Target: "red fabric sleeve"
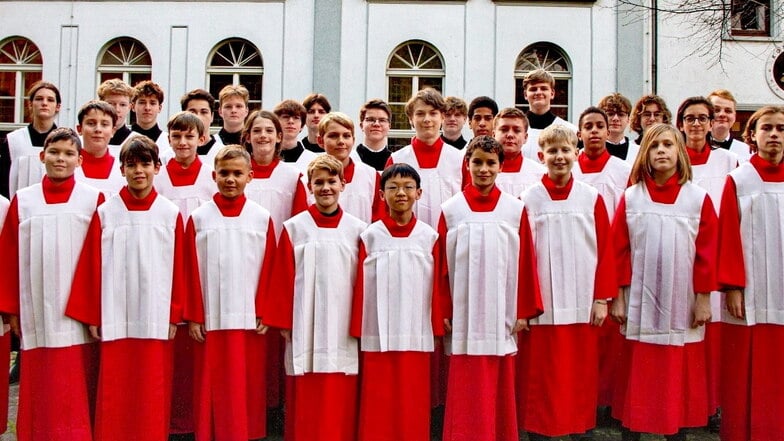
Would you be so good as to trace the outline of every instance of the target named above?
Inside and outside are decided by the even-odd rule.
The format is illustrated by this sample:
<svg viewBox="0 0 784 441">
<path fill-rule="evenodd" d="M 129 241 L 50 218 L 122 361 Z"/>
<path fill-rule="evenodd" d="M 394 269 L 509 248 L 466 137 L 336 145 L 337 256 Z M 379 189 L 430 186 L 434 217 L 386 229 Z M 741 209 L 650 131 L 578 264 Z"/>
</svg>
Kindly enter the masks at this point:
<svg viewBox="0 0 784 441">
<path fill-rule="evenodd" d="M 440 217 L 437 230 L 439 234 L 438 244 L 437 245 L 440 249 L 439 266 L 434 267 L 435 273 L 433 278 L 438 278 L 438 298 L 439 310 L 442 318 L 452 320 L 452 310 L 453 308 L 451 296 L 451 286 L 449 282 L 449 275 L 448 260 L 446 255 L 447 251 L 446 241 L 447 233 L 447 228 L 445 218 L 442 212 Z"/>
<path fill-rule="evenodd" d="M 384 167 L 385 169 L 391 166 L 394 162 L 393 158 L 390 156 L 387 160 L 385 165 Z"/>
<path fill-rule="evenodd" d="M 695 293 L 709 293 L 719 288 L 716 281 L 716 262 L 718 247 L 718 221 L 714 207 L 710 197 L 706 194 L 702 207 L 699 227 L 695 243 L 696 247 L 696 252 L 693 273 L 693 284 Z"/>
<path fill-rule="evenodd" d="M 615 257 L 609 219 L 603 198 L 599 195 L 596 202 L 594 210 L 594 217 L 596 226 L 597 248 L 597 266 L 595 276 L 594 295 L 594 299 L 599 299 L 616 298 L 618 291 Z"/>
<path fill-rule="evenodd" d="M 616 267 L 617 285 L 620 287 L 630 286 L 632 275 L 630 241 L 628 227 L 626 219 L 625 195 L 622 196 L 615 213 L 615 217 L 611 227 L 611 231 L 614 249 L 615 261 Z"/>
<path fill-rule="evenodd" d="M 359 248 L 357 269 L 353 292 L 350 325 L 350 336 L 357 338 L 361 338 L 364 303 L 364 262 L 367 257 L 364 241 L 360 240 Z"/>
<path fill-rule="evenodd" d="M 182 322 L 184 305 L 187 300 L 189 284 L 187 272 L 188 274 L 187 262 L 185 256 L 185 233 L 182 215 L 178 213 L 175 231 L 174 256 L 170 316 L 170 323 L 176 324 Z"/>
<path fill-rule="evenodd" d="M 308 208 L 307 195 L 305 187 L 302 181 L 302 174 L 297 181 L 294 197 L 292 203 L 291 213 L 291 217 L 304 211 Z M 282 225 L 278 227 L 282 229 Z"/>
<path fill-rule="evenodd" d="M 445 335 L 445 332 L 443 320 L 445 316 L 442 310 L 444 306 L 439 300 L 439 298 L 441 291 L 442 280 L 439 273 L 442 266 L 442 254 L 440 241 L 438 239 L 433 246 L 432 253 L 434 265 L 433 264 L 434 271 L 433 275 L 431 301 L 431 320 L 433 328 L 433 332 L 434 336 L 441 336 Z"/>
<path fill-rule="evenodd" d="M 18 242 L 19 234 L 19 219 L 17 198 L 14 196 L 8 209 L 0 237 L 0 250 L 3 250 L 0 265 L 0 305 L 0 312 L 12 315 L 19 315 L 20 302 L 19 283 L 19 246 Z"/>
<path fill-rule="evenodd" d="M 183 320 L 203 324 L 205 319 L 204 314 L 203 294 L 200 275 L 200 269 L 196 244 L 196 232 L 194 223 L 192 218 L 189 217 L 185 233 L 185 251 L 186 267 L 190 269 L 191 273 L 189 280 L 190 284 L 188 288 L 187 300 L 184 305 L 183 314 Z"/>
<path fill-rule="evenodd" d="M 534 318 L 540 315 L 544 312 L 539 283 L 536 263 L 535 250 L 530 226 L 526 209 L 524 207 L 522 215 L 519 233 L 520 241 L 518 277 L 517 319 L 527 319 Z"/>
<path fill-rule="evenodd" d="M 717 278 L 721 289 L 744 288 L 746 284 L 745 278 L 746 274 L 741 234 L 739 205 L 738 204 L 736 186 L 733 179 L 728 176 L 723 190 L 720 208 L 718 241 Z"/>
<path fill-rule="evenodd" d="M 263 316 L 264 307 L 268 296 L 272 288 L 272 284 L 275 258 L 277 250 L 276 237 L 274 226 L 272 219 L 270 218 L 268 224 L 264 258 L 263 258 L 261 270 L 256 293 L 255 301 L 256 315 L 259 319 Z"/>
<path fill-rule="evenodd" d="M 88 325 L 101 326 L 101 293 L 102 271 L 101 236 L 102 228 L 100 218 L 96 210 L 90 223 L 75 271 L 70 294 L 65 313 L 68 317 Z"/>
<path fill-rule="evenodd" d="M 296 271 L 294 249 L 286 229 L 284 228 L 279 241 L 273 267 L 275 276 L 274 283 L 264 301 L 262 318 L 265 325 L 283 329 L 291 329 L 293 321 L 293 306 Z"/>
<path fill-rule="evenodd" d="M 380 185 L 380 174 L 376 173 L 376 177 L 374 193 L 372 213 L 372 223 L 384 217 L 386 213 L 386 203 L 381 196 Z"/>
<path fill-rule="evenodd" d="M 103 193 L 99 193 L 96 205 L 96 207 L 102 205 L 105 201 L 106 199 L 104 194 Z"/>
</svg>

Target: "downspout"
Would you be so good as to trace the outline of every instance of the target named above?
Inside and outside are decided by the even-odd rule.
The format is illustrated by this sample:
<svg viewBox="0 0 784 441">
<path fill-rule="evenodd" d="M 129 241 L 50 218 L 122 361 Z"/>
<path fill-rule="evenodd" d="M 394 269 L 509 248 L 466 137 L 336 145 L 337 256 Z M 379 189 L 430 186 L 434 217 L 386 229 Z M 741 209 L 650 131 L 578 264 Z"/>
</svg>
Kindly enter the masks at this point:
<svg viewBox="0 0 784 441">
<path fill-rule="evenodd" d="M 652 22 L 651 27 L 651 82 L 652 94 L 657 94 L 657 75 L 658 67 L 657 63 L 658 55 L 658 0 L 652 0 L 651 17 Z"/>
</svg>

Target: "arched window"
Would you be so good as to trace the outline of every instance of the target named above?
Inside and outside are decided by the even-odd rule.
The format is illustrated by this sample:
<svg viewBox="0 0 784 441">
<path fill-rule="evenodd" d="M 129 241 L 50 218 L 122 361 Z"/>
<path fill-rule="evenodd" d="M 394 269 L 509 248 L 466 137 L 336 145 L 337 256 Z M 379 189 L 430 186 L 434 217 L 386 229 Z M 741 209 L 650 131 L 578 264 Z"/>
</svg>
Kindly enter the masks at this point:
<svg viewBox="0 0 784 441">
<path fill-rule="evenodd" d="M 551 104 L 552 112 L 565 120 L 569 120 L 569 110 L 571 82 L 571 64 L 566 55 L 561 49 L 552 43 L 538 42 L 525 48 L 517 58 L 514 72 L 515 84 L 515 107 L 527 111 L 528 107 L 523 86 L 523 79 L 528 72 L 538 69 L 543 69 L 550 73 L 555 79 L 555 96 Z"/>
<path fill-rule="evenodd" d="M 424 41 L 412 40 L 402 44 L 395 49 L 389 58 L 386 71 L 388 96 L 387 100 L 392 110 L 391 127 L 388 143 L 392 150 L 402 147 L 410 143 L 410 139 L 414 134 L 405 112 L 405 103 L 418 91 L 424 88 L 430 87 L 442 92 L 444 84 L 445 71 L 443 58 L 436 48 Z"/>
<path fill-rule="evenodd" d="M 103 50 L 99 53 L 97 66 L 98 84 L 109 79 L 119 78 L 132 86 L 141 81 L 150 80 L 152 76 L 152 60 L 148 50 L 142 43 L 135 39 L 128 37 L 122 37 L 113 40 L 106 44 Z"/>
<path fill-rule="evenodd" d="M 227 85 L 243 85 L 249 90 L 249 111 L 260 109 L 262 104 L 262 89 L 264 68 L 261 53 L 255 45 L 244 39 L 233 38 L 223 41 L 216 46 L 208 57 L 207 70 L 207 90 L 218 100 L 221 89 Z M 213 126 L 222 126 L 222 121 L 216 110 Z"/>
<path fill-rule="evenodd" d="M 29 108 L 26 95 L 29 88 L 37 81 L 42 79 L 43 60 L 39 48 L 31 41 L 22 37 L 12 37 L 0 42 L 0 130 L 9 131 L 20 126 L 29 119 Z"/>
</svg>

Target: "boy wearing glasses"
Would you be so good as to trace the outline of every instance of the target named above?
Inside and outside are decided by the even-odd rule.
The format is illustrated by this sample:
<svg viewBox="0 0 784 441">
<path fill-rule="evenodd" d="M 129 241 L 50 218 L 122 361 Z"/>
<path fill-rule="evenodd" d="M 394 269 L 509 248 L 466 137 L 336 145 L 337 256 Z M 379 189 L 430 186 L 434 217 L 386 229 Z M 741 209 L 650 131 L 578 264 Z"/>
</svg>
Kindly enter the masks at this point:
<svg viewBox="0 0 784 441">
<path fill-rule="evenodd" d="M 492 98 L 485 96 L 480 96 L 471 101 L 468 111 L 469 126 L 473 133 L 474 138 L 481 136 L 493 136 L 493 120 L 498 112 L 498 105 Z"/>
<path fill-rule="evenodd" d="M 458 97 L 450 96 L 445 98 L 446 107 L 444 113 L 444 122 L 441 137 L 443 141 L 461 151 L 466 146 L 467 141 L 462 135 L 462 131 L 467 119 L 468 108 L 466 102 Z"/>
<path fill-rule="evenodd" d="M 541 131 L 553 124 L 562 124 L 570 128 L 573 132 L 577 133 L 577 127 L 554 114 L 551 109 L 551 103 L 555 96 L 555 79 L 551 74 L 541 68 L 528 73 L 523 80 L 525 98 L 529 105 L 529 109 L 526 115 L 529 121 L 528 139 L 523 149 L 524 156 L 537 160 L 539 151 L 538 136 Z"/>
<path fill-rule="evenodd" d="M 362 374 L 360 381 L 359 440 L 386 439 L 425 441 L 430 440 L 430 362 L 434 347 L 434 336 L 443 335 L 443 323 L 439 312 L 437 274 L 439 267 L 438 235 L 434 229 L 414 216 L 413 207 L 422 194 L 419 173 L 410 165 L 401 163 L 390 166 L 381 176 L 381 193 L 385 199 L 389 215 L 374 223 L 361 234 L 358 263 L 351 318 L 351 335 L 360 339 Z"/>
<path fill-rule="evenodd" d="M 630 121 L 631 104 L 630 100 L 621 94 L 616 92 L 603 97 L 599 102 L 597 107 L 604 111 L 607 115 L 608 119 L 608 137 L 606 141 L 606 149 L 611 155 L 631 163 L 633 162 L 639 150 L 639 146 L 628 138 L 625 133 Z"/>
<path fill-rule="evenodd" d="M 331 111 L 331 106 L 327 98 L 323 94 L 315 93 L 309 95 L 304 99 L 302 104 L 306 110 L 305 126 L 307 127 L 307 135 L 301 141 L 305 149 L 317 153 L 325 153 L 317 141 L 319 121 Z"/>
<path fill-rule="evenodd" d="M 362 162 L 374 168 L 380 172 L 384 170 L 384 167 L 391 154 L 387 146 L 387 139 L 390 126 L 391 110 L 389 106 L 385 101 L 378 99 L 372 99 L 364 104 L 361 108 L 359 115 L 360 127 L 364 134 L 364 142 L 357 145 L 356 149 L 356 153 Z"/>
</svg>

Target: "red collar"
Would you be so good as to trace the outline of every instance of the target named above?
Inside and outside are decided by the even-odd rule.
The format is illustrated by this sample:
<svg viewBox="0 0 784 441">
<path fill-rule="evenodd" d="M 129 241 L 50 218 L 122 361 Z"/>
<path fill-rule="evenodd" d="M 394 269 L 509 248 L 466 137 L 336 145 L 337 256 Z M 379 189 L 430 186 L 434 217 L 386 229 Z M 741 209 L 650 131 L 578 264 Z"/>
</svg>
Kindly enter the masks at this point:
<svg viewBox="0 0 784 441">
<path fill-rule="evenodd" d="M 381 220 L 384 224 L 392 236 L 400 238 L 407 237 L 410 235 L 417 221 L 415 217 L 412 216 L 412 219 L 405 225 L 399 225 L 388 215 L 381 217 Z"/>
<path fill-rule="evenodd" d="M 82 162 L 81 166 L 86 177 L 96 179 L 108 179 L 111 173 L 112 168 L 114 164 L 114 158 L 108 151 L 100 158 L 95 156 L 84 150 L 81 151 L 82 157 Z"/>
<path fill-rule="evenodd" d="M 60 183 L 56 183 L 50 180 L 48 176 L 44 176 L 42 183 L 42 188 L 46 204 L 53 204 L 64 203 L 68 201 L 75 186 L 75 179 L 73 174 L 64 181 Z"/>
<path fill-rule="evenodd" d="M 515 173 L 520 172 L 524 161 L 523 155 L 519 152 L 514 155 L 504 154 L 504 161 L 502 165 L 502 173 Z"/>
<path fill-rule="evenodd" d="M 599 156 L 595 158 L 591 158 L 583 151 L 578 157 L 578 162 L 580 169 L 583 173 L 596 173 L 601 172 L 606 164 L 610 160 L 611 154 L 605 149 Z"/>
<path fill-rule="evenodd" d="M 563 200 L 567 199 L 569 195 L 573 185 L 574 179 L 572 175 L 567 183 L 564 187 L 557 187 L 554 181 L 545 173 L 542 178 L 542 182 L 552 200 Z"/>
<path fill-rule="evenodd" d="M 129 211 L 144 211 L 149 210 L 157 197 L 157 193 L 154 187 L 151 191 L 145 198 L 138 199 L 131 194 L 126 185 L 120 190 L 119 194 L 126 207 Z"/>
<path fill-rule="evenodd" d="M 711 151 L 710 145 L 706 144 L 701 152 L 691 148 L 686 148 L 686 150 L 692 166 L 697 165 L 702 165 L 706 164 L 709 158 Z"/>
<path fill-rule="evenodd" d="M 764 182 L 784 182 L 784 160 L 778 164 L 773 164 L 763 159 L 756 153 L 750 157 L 750 162 L 760 175 Z"/>
<path fill-rule="evenodd" d="M 343 214 L 343 211 L 339 206 L 336 214 L 328 216 L 320 212 L 314 204 L 308 207 L 308 211 L 314 220 L 318 227 L 323 228 L 336 228 L 339 224 Z"/>
<path fill-rule="evenodd" d="M 266 165 L 262 165 L 258 164 L 255 160 L 251 159 L 252 169 L 254 174 L 254 178 L 261 179 L 268 179 L 274 171 L 275 167 L 279 164 L 280 160 L 279 158 L 274 158 L 270 164 Z"/>
<path fill-rule="evenodd" d="M 645 180 L 644 182 L 652 200 L 655 202 L 667 204 L 673 204 L 677 198 L 682 185 L 678 183 L 680 178 L 680 174 L 676 172 L 673 176 L 668 179 L 662 186 L 658 185 L 650 176 L 645 176 Z"/>
<path fill-rule="evenodd" d="M 350 157 L 349 159 L 349 163 L 348 165 L 344 167 L 344 178 L 346 182 L 347 183 L 351 183 L 353 179 L 355 172 L 355 165 L 352 159 Z"/>
<path fill-rule="evenodd" d="M 414 153 L 421 168 L 435 168 L 437 167 L 444 141 L 439 137 L 433 144 L 429 145 L 415 137 L 414 136 L 411 143 Z"/>
<path fill-rule="evenodd" d="M 477 212 L 488 212 L 494 210 L 501 196 L 501 192 L 496 185 L 487 196 L 480 194 L 477 188 L 472 185 L 467 185 L 463 191 L 463 193 L 471 210 Z"/>
<path fill-rule="evenodd" d="M 217 193 L 213 196 L 213 200 L 224 217 L 236 217 L 240 215 L 247 199 L 245 195 L 243 194 L 233 199 L 229 199 L 218 193 Z"/>
<path fill-rule="evenodd" d="M 166 165 L 166 169 L 173 186 L 178 187 L 183 186 L 194 185 L 199 174 L 202 164 L 202 163 L 197 155 L 195 159 L 188 168 L 185 168 L 173 158 L 168 161 Z"/>
</svg>

